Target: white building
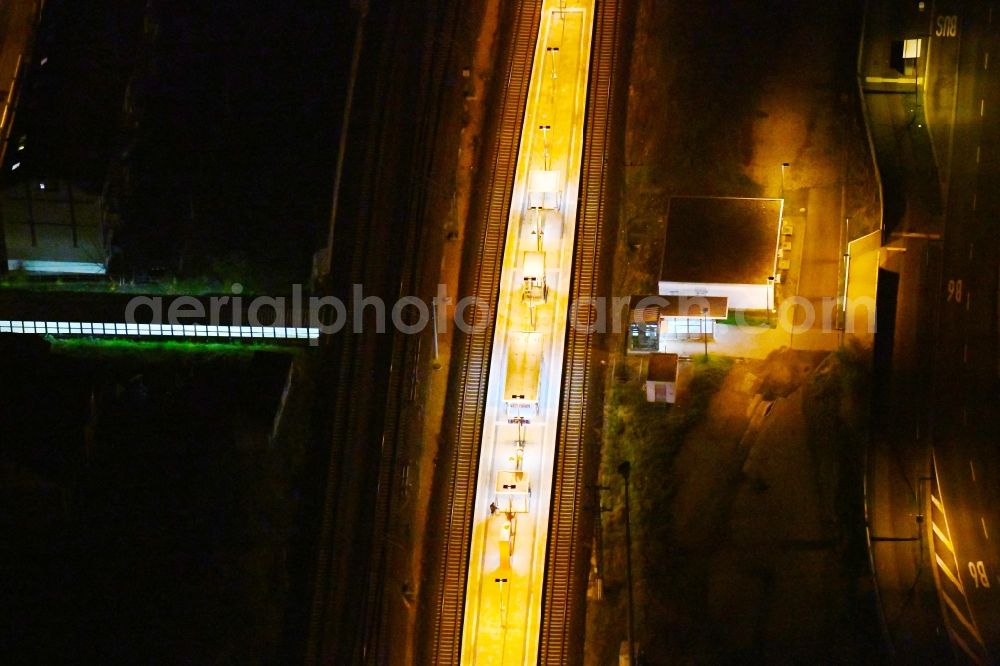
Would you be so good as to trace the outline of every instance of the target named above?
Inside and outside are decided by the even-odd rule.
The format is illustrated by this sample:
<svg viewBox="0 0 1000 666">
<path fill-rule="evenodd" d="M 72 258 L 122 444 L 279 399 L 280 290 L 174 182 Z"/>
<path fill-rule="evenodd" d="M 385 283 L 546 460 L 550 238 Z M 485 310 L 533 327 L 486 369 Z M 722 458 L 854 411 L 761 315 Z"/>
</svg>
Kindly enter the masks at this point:
<svg viewBox="0 0 1000 666">
<path fill-rule="evenodd" d="M 77 188 L 68 180 L 26 177 L 9 181 L 2 193 L 0 208 L 8 270 L 22 270 L 28 273 L 81 274 L 105 274 L 106 267 L 103 237 L 101 196 Z"/>
</svg>

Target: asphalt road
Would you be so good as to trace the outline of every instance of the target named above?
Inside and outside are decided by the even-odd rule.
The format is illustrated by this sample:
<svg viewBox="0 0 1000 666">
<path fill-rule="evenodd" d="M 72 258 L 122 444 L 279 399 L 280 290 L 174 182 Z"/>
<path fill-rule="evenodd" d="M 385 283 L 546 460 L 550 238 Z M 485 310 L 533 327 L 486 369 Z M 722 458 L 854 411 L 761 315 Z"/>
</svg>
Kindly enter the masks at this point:
<svg viewBox="0 0 1000 666">
<path fill-rule="evenodd" d="M 13 96 L 16 91 L 12 90 L 18 71 L 18 63 L 28 46 L 38 12 L 37 2 L 33 0 L 6 0 L 0 4 L 0 141 L 5 137 L 13 120 Z M 0 144 L 0 162 L 4 154 L 4 146 Z"/>
<path fill-rule="evenodd" d="M 878 378 L 885 388 L 881 411 L 885 437 L 873 446 L 874 512 L 869 521 L 874 530 L 873 554 L 889 630 L 900 658 L 915 658 L 930 642 L 927 629 L 943 624 L 958 660 L 991 663 L 1000 652 L 998 541 L 1000 531 L 997 435 L 997 235 L 990 223 L 996 216 L 997 88 L 986 55 L 998 45 L 989 2 L 928 2 L 924 10 L 886 0 L 869 4 L 867 37 L 860 72 L 885 191 L 887 240 L 882 267 L 899 274 L 890 376 Z M 903 75 L 888 62 L 892 40 L 923 38 L 923 56 Z M 926 600 L 929 571 L 936 585 L 939 610 L 907 601 L 905 585 L 911 582 L 914 600 Z M 914 517 L 926 513 L 926 522 L 915 526 Z M 915 77 L 921 77 L 919 95 L 914 94 Z M 934 465 L 927 462 L 926 451 L 933 451 Z M 902 541 L 916 535 L 924 541 Z"/>
<path fill-rule="evenodd" d="M 931 561 L 916 515 L 921 514 L 920 478 L 929 475 L 929 453 L 920 436 L 927 433 L 926 415 L 931 374 L 926 352 L 934 326 L 933 299 L 939 279 L 940 242 L 930 240 L 940 233 L 940 216 L 934 214 L 933 194 L 937 179 L 928 187 L 918 176 L 918 163 L 934 165 L 932 157 L 917 148 L 916 133 L 927 131 L 914 120 L 914 82 L 891 67 L 890 54 L 892 42 L 919 31 L 914 20 L 921 17 L 902 15 L 893 0 L 876 0 L 867 5 L 865 37 L 859 73 L 883 188 L 883 222 L 888 235 L 879 265 L 887 272 L 879 278 L 878 335 L 876 342 L 876 418 L 867 471 L 867 505 L 871 555 L 883 618 L 883 627 L 890 656 L 905 663 L 924 659 L 947 660 L 951 647 L 940 637 L 944 632 Z"/>
<path fill-rule="evenodd" d="M 997 203 L 1000 94 L 994 64 L 990 65 L 987 53 L 999 54 L 1000 9 L 993 2 L 939 3 L 941 16 L 957 16 L 956 31 L 938 29 L 949 22 L 932 21 L 933 32 L 946 32 L 931 40 L 952 40 L 958 47 L 958 73 L 946 177 L 948 188 L 943 244 L 943 268 L 938 300 L 940 320 L 937 342 L 933 440 L 939 484 L 959 579 L 967 601 L 969 625 L 978 630 L 990 662 L 1000 660 L 1000 452 L 998 448 L 997 377 Z M 953 630 L 961 638 L 969 628 Z"/>
</svg>

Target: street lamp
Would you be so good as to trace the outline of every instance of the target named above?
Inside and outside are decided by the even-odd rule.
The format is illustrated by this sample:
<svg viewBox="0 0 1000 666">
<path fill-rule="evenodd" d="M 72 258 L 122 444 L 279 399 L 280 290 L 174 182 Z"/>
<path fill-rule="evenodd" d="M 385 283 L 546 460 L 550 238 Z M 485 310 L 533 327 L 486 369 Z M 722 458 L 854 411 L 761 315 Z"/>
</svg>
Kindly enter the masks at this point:
<svg viewBox="0 0 1000 666">
<path fill-rule="evenodd" d="M 547 134 L 551 129 L 551 125 L 539 125 L 539 129 L 543 135 L 543 162 L 545 171 L 550 169 L 550 161 L 549 150 L 547 140 Z"/>
<path fill-rule="evenodd" d="M 772 308 L 771 304 L 772 300 L 775 281 L 775 276 L 771 274 L 768 278 L 768 283 L 766 297 L 766 308 L 769 320 L 771 314 Z"/>
<path fill-rule="evenodd" d="M 629 493 L 630 461 L 623 461 L 617 468 L 624 481 L 625 495 L 625 517 L 626 553 L 627 598 L 628 602 L 627 613 L 627 635 L 630 666 L 635 663 L 634 632 L 634 611 L 631 558 L 630 506 Z"/>
<path fill-rule="evenodd" d="M 358 0 L 352 3 L 352 8 L 358 12 L 358 19 L 355 31 L 353 49 L 342 119 L 340 128 L 332 194 L 332 205 L 326 250 L 325 279 L 329 276 L 333 262 L 335 224 L 337 220 L 338 208 L 340 201 L 340 193 L 345 165 L 348 132 L 352 115 L 353 104 L 364 40 L 366 22 L 369 9 L 369 0 Z"/>
<path fill-rule="evenodd" d="M 784 183 L 785 169 L 791 165 L 787 162 L 781 164 L 781 198 L 784 199 L 785 197 L 785 187 Z"/>
<path fill-rule="evenodd" d="M 702 326 L 702 334 L 704 346 L 704 353 L 706 362 L 708 358 L 708 341 L 707 316 L 709 309 L 706 307 L 702 307 L 702 313 L 703 317 Z"/>
<path fill-rule="evenodd" d="M 847 319 L 846 313 L 848 305 L 848 295 L 850 263 L 850 231 L 849 229 L 850 219 L 845 217 L 845 227 L 844 232 L 845 242 L 843 246 L 843 290 L 841 296 L 841 307 L 839 315 L 840 319 L 840 344 L 843 345 Z"/>
</svg>

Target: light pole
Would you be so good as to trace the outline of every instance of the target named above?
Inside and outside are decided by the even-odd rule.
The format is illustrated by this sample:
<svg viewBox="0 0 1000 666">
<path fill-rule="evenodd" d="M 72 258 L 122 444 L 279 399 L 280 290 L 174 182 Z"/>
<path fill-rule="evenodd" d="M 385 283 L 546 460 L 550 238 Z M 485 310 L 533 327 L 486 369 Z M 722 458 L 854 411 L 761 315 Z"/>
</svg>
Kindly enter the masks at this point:
<svg viewBox="0 0 1000 666">
<path fill-rule="evenodd" d="M 784 183 L 785 169 L 791 165 L 787 162 L 781 164 L 781 199 L 785 199 L 785 187 Z"/>
<path fill-rule="evenodd" d="M 772 309 L 771 304 L 773 297 L 773 292 L 775 280 L 775 276 L 771 275 L 767 277 L 768 281 L 768 284 L 766 296 L 766 309 L 768 313 L 768 317 L 770 318 L 770 314 Z"/>
<path fill-rule="evenodd" d="M 550 159 L 549 150 L 547 142 L 547 134 L 551 129 L 551 125 L 539 125 L 539 129 L 543 135 L 543 162 L 545 171 L 550 169 Z"/>
<path fill-rule="evenodd" d="M 849 283 L 850 254 L 849 247 L 851 242 L 849 229 L 850 219 L 845 217 L 843 253 L 843 291 L 841 297 L 841 310 L 839 314 L 841 321 L 840 320 L 841 337 L 840 342 L 842 346 L 846 327 L 847 296 Z"/>
<path fill-rule="evenodd" d="M 704 346 L 704 355 L 706 362 L 708 358 L 708 336 L 707 321 L 708 307 L 702 307 L 702 313 L 703 317 L 702 326 L 702 334 Z"/>
<path fill-rule="evenodd" d="M 341 186 L 343 176 L 347 146 L 347 140 L 353 108 L 353 104 L 364 40 L 365 26 L 369 8 L 369 0 L 358 0 L 351 5 L 358 13 L 350 69 L 338 144 L 332 195 L 332 204 L 325 259 L 326 263 L 324 279 L 328 278 L 331 271 L 334 244 L 335 227 L 337 219 Z"/>
<path fill-rule="evenodd" d="M 635 661 L 634 634 L 634 612 L 631 553 L 630 511 L 629 492 L 630 461 L 623 461 L 618 468 L 619 475 L 623 476 L 625 492 L 625 518 L 626 552 L 627 598 L 628 603 L 627 612 L 627 634 L 629 657 L 629 666 L 633 665 Z"/>
</svg>

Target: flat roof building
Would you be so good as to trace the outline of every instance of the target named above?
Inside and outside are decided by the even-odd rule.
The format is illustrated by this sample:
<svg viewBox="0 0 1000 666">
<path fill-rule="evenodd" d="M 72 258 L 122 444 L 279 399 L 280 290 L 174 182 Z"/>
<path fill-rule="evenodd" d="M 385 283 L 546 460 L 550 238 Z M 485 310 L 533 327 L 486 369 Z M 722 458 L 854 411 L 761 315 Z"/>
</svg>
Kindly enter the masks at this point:
<svg viewBox="0 0 1000 666">
<path fill-rule="evenodd" d="M 649 355 L 649 360 L 646 384 L 646 396 L 648 402 L 659 402 L 674 403 L 676 398 L 676 385 L 678 370 L 678 354 L 672 353 L 654 353 Z"/>
<path fill-rule="evenodd" d="M 6 268 L 36 274 L 104 274 L 106 266 L 101 195 L 73 185 L 71 180 L 29 178 L 10 183 L 0 191 L 0 213 L 5 244 Z"/>
<path fill-rule="evenodd" d="M 764 310 L 773 307 L 773 286 L 776 273 L 782 200 L 778 199 L 760 199 L 705 197 L 672 197 L 669 203 L 664 251 L 658 286 L 660 295 L 688 297 L 703 296 L 726 297 L 729 310 Z"/>
</svg>

